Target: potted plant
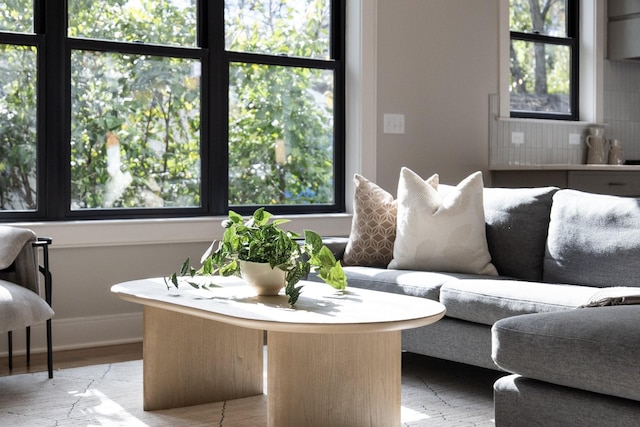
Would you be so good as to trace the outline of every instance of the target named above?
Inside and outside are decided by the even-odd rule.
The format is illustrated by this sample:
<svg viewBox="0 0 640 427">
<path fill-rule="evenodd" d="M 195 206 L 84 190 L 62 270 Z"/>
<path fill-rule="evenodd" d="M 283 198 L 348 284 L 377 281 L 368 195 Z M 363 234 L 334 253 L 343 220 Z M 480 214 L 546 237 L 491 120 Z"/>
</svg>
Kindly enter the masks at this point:
<svg viewBox="0 0 640 427">
<path fill-rule="evenodd" d="M 278 226 L 290 221 L 286 219 L 271 219 L 272 215 L 263 208 L 259 208 L 245 222 L 242 216 L 233 211 L 229 211 L 229 218 L 222 223 L 225 230 L 222 239 L 214 251 L 215 241 L 204 254 L 201 261 L 202 266 L 197 270 L 190 266 L 189 259 L 184 262 L 179 275 L 175 273 L 165 280 L 168 287 L 172 285 L 178 287 L 181 276 L 193 277 L 197 275 L 208 276 L 218 274 L 223 276 L 238 275 L 251 282 L 246 276 L 251 271 L 257 268 L 265 269 L 276 276 L 276 291 L 269 291 L 258 287 L 259 294 L 276 294 L 283 286 L 291 307 L 295 304 L 303 287 L 297 283 L 313 269 L 324 282 L 339 290 L 344 290 L 347 285 L 346 276 L 341 265 L 335 258 L 333 254 L 322 242 L 322 238 L 314 231 L 304 230 L 304 242 L 297 233 L 283 230 Z M 187 283 L 196 288 L 208 288 L 216 285 L 203 285 L 187 279 Z"/>
</svg>

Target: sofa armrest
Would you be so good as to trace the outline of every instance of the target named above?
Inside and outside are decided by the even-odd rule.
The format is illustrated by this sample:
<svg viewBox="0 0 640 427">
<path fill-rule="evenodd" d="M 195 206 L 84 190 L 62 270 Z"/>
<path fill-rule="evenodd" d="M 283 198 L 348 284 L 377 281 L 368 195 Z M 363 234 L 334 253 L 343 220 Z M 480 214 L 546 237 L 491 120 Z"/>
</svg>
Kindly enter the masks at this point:
<svg viewBox="0 0 640 427">
<path fill-rule="evenodd" d="M 548 313 L 529 314 L 505 318 L 495 323 L 492 328 L 492 358 L 499 367 L 507 371 L 540 381 L 633 400 L 640 401 L 640 371 L 635 366 L 640 347 L 640 304 L 608 307 L 587 308 Z"/>
<path fill-rule="evenodd" d="M 323 244 L 329 248 L 335 256 L 337 260 L 342 260 L 349 238 L 347 237 L 323 237 Z"/>
</svg>

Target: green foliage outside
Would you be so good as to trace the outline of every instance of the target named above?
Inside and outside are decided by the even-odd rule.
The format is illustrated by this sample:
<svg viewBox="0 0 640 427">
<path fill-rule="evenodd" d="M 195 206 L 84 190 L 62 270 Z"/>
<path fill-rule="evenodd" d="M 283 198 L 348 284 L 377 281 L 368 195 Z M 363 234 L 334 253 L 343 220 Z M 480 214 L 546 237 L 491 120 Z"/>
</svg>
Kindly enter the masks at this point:
<svg viewBox="0 0 640 427">
<path fill-rule="evenodd" d="M 10 46 L 0 44 L 0 209 L 36 209 L 36 149 L 37 145 L 36 126 L 36 86 L 37 82 L 35 49 L 23 46 Z"/>
<path fill-rule="evenodd" d="M 230 68 L 229 159 L 229 205 L 255 204 L 259 205 L 321 203 L 333 203 L 333 73 L 324 70 L 235 63 Z M 236 51 L 277 54 L 298 57 L 325 58 L 328 54 L 329 27 L 328 0 L 287 1 L 237 0 L 238 8 L 226 7 L 226 37 L 228 49 Z"/>
<path fill-rule="evenodd" d="M 23 33 L 31 32 L 33 28 L 33 0 L 3 0 L 0 4 L 0 31 L 22 32 Z"/>
<path fill-rule="evenodd" d="M 226 145 L 226 141 L 201 141 L 201 63 L 197 58 L 175 58 L 73 49 L 71 53 L 71 128 L 70 153 L 72 209 L 180 207 L 194 207 L 202 204 L 200 144 Z M 238 62 L 230 65 L 228 154 L 229 158 L 229 205 L 333 203 L 333 72 L 301 67 L 271 66 Z M 36 85 L 35 49 L 0 44 L 0 210 L 35 209 Z M 328 2 L 317 0 L 234 0 L 226 4 L 226 36 L 228 48 L 237 51 L 327 59 L 329 30 Z M 196 0 L 69 0 L 69 37 L 194 47 L 196 38 Z M 31 0 L 14 0 L 0 5 L 0 31 L 18 25 L 31 7 Z"/>
<path fill-rule="evenodd" d="M 568 47 L 539 43 L 511 40 L 510 49 L 510 67 L 511 73 L 510 88 L 513 108 L 513 101 L 519 103 L 522 110 L 542 111 L 546 110 L 555 111 L 562 111 L 567 106 L 570 89 L 570 78 L 571 52 Z M 567 37 L 565 28 L 566 16 L 565 0 L 510 0 L 510 30 L 528 33 L 535 33 L 557 37 Z"/>
</svg>

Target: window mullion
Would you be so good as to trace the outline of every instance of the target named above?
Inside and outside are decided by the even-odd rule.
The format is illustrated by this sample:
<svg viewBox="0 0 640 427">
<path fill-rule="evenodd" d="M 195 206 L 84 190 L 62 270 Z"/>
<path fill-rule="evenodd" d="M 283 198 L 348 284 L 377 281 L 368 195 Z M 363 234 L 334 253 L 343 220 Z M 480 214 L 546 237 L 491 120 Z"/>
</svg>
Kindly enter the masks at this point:
<svg viewBox="0 0 640 427">
<path fill-rule="evenodd" d="M 207 41 L 209 45 L 209 54 L 207 58 L 208 72 L 204 74 L 203 84 L 207 84 L 204 92 L 207 98 L 207 112 L 203 112 L 203 116 L 208 118 L 205 128 L 207 132 L 202 141 L 202 154 L 203 169 L 207 174 L 203 179 L 203 184 L 208 184 L 208 191 L 204 194 L 208 202 L 209 213 L 213 215 L 222 215 L 227 213 L 228 205 L 228 110 L 229 60 L 225 48 L 224 1 L 209 3 L 207 20 L 208 24 Z"/>
<path fill-rule="evenodd" d="M 540 34 L 527 33 L 511 31 L 511 39 L 515 40 L 519 40 L 532 42 L 539 43 L 561 45 L 565 45 L 570 46 L 574 44 L 574 38 L 570 38 L 556 37 Z"/>
<path fill-rule="evenodd" d="M 46 40 L 44 52 L 45 64 L 39 73 L 44 82 L 46 95 L 43 93 L 45 115 L 44 120 L 46 130 L 44 134 L 46 149 L 44 156 L 47 166 L 40 170 L 40 175 L 44 169 L 46 184 L 41 191 L 44 202 L 46 218 L 52 220 L 63 220 L 69 208 L 70 195 L 69 180 L 70 175 L 68 158 L 69 154 L 68 142 L 69 138 L 69 107 L 70 103 L 69 82 L 69 53 L 66 43 L 66 0 L 46 0 L 44 7 L 44 18 L 46 34 Z"/>
</svg>

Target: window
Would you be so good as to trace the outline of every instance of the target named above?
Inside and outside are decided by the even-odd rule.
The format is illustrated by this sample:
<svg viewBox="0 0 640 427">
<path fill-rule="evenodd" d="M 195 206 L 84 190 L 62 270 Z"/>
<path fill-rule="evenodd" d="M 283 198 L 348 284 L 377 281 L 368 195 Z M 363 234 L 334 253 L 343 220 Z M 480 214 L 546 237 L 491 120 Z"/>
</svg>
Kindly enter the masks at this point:
<svg viewBox="0 0 640 427">
<path fill-rule="evenodd" d="M 559 119 L 564 120 L 578 120 L 578 56 L 577 25 L 578 21 L 577 0 L 510 0 L 510 103 L 511 117 Z"/>
<path fill-rule="evenodd" d="M 262 205 L 276 213 L 343 212 L 344 206 L 344 0 L 233 0 L 210 2 L 199 0 L 9 0 L 0 5 L 0 219 L 49 220 L 225 215 L 229 208 L 245 214 Z"/>
</svg>

